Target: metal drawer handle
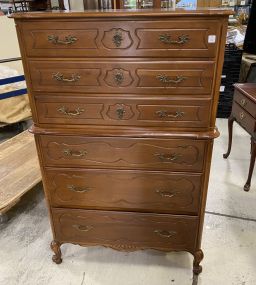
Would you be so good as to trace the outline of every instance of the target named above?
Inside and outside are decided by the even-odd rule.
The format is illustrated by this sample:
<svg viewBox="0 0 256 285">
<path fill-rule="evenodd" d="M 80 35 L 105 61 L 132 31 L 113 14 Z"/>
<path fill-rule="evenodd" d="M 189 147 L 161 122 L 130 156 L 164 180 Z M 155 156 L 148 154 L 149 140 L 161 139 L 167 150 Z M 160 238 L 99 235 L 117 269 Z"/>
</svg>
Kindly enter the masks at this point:
<svg viewBox="0 0 256 285">
<path fill-rule="evenodd" d="M 86 156 L 87 152 L 88 151 L 83 150 L 79 151 L 75 151 L 70 149 L 64 149 L 63 151 L 64 155 L 68 156 L 77 157 L 82 157 Z"/>
<path fill-rule="evenodd" d="M 180 193 L 178 192 L 174 192 L 161 190 L 158 189 L 154 191 L 162 197 L 171 198 L 172 198 L 176 196 L 176 195 Z"/>
<path fill-rule="evenodd" d="M 185 113 L 181 111 L 176 111 L 173 115 L 172 113 L 168 113 L 168 111 L 166 110 L 158 110 L 160 111 L 156 111 L 155 113 L 158 117 L 163 118 L 175 118 L 173 119 L 177 118 L 181 118 L 185 116 L 184 115 Z"/>
<path fill-rule="evenodd" d="M 243 113 L 242 111 L 239 115 L 241 120 L 243 120 L 245 117 L 244 111 Z"/>
<path fill-rule="evenodd" d="M 75 36 L 69 35 L 64 38 L 64 40 L 60 40 L 59 37 L 60 36 L 54 35 L 49 35 L 48 37 L 48 41 L 56 45 L 58 44 L 63 45 L 70 45 L 74 43 L 78 40 Z"/>
<path fill-rule="evenodd" d="M 176 84 L 180 83 L 186 79 L 186 77 L 182 76 L 176 76 L 176 78 L 175 79 L 171 79 L 169 76 L 162 74 L 160 74 L 156 76 L 156 80 L 157 79 L 161 82 L 165 84 L 172 84 L 170 83 Z"/>
<path fill-rule="evenodd" d="M 123 83 L 124 79 L 124 75 L 122 71 L 120 70 L 118 71 L 114 74 L 114 80 L 117 85 L 121 85 Z"/>
<path fill-rule="evenodd" d="M 169 162 L 173 162 L 179 159 L 182 155 L 181 154 L 173 153 L 175 154 L 159 153 L 155 153 L 154 156 L 158 157 L 161 161 L 165 162 L 165 161 Z"/>
<path fill-rule="evenodd" d="M 85 193 L 91 190 L 91 188 L 87 187 L 80 187 L 73 185 L 67 185 L 67 188 L 68 190 L 80 193 Z"/>
<path fill-rule="evenodd" d="M 78 230 L 83 232 L 87 232 L 93 229 L 93 227 L 91 226 L 75 225 L 73 225 L 74 228 Z"/>
<path fill-rule="evenodd" d="M 67 107 L 63 106 L 61 107 L 57 110 L 58 112 L 68 116 L 77 116 L 81 115 L 84 111 L 84 109 L 77 107 L 79 108 L 77 108 L 73 111 L 69 111 Z"/>
<path fill-rule="evenodd" d="M 184 35 L 178 36 L 178 40 L 173 40 L 171 39 L 171 35 L 167 34 L 163 34 L 159 36 L 159 40 L 165 44 L 169 45 L 174 44 L 174 45 L 178 44 L 176 45 L 181 45 L 186 43 L 190 40 L 188 35 Z"/>
<path fill-rule="evenodd" d="M 242 106 L 245 106 L 247 103 L 246 99 L 241 99 L 241 100 L 240 102 Z"/>
<path fill-rule="evenodd" d="M 56 80 L 56 81 L 67 82 L 75 82 L 80 81 L 78 80 L 82 77 L 80 75 L 76 74 L 71 74 L 71 77 L 69 78 L 64 77 L 64 74 L 63 74 L 59 72 L 55 73 L 53 73 L 52 78 Z"/>
<path fill-rule="evenodd" d="M 154 234 L 155 233 L 160 236 L 166 238 L 170 238 L 176 235 L 178 233 L 174 231 L 160 230 L 154 230 Z"/>
</svg>

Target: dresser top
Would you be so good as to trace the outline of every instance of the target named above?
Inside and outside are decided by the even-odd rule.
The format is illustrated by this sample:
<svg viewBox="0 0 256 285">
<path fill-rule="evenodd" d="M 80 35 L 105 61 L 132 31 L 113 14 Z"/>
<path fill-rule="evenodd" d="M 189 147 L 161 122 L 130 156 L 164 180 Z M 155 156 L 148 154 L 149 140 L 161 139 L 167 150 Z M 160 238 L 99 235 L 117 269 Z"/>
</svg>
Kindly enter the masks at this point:
<svg viewBox="0 0 256 285">
<path fill-rule="evenodd" d="M 256 103 L 256 83 L 245 83 L 243 84 L 235 84 L 235 89 L 236 89 L 253 101 Z"/>
<path fill-rule="evenodd" d="M 166 17 L 172 17 L 195 16 L 228 16 L 234 13 L 232 10 L 225 8 L 209 8 L 187 9 L 182 9 L 141 9 L 121 10 L 123 9 L 115 10 L 96 10 L 74 11 L 54 11 L 15 13 L 12 14 L 11 17 L 17 19 L 19 18 L 24 19 L 47 18 L 92 18 L 96 17 L 100 18 L 117 17 L 159 17 L 157 16 Z"/>
</svg>

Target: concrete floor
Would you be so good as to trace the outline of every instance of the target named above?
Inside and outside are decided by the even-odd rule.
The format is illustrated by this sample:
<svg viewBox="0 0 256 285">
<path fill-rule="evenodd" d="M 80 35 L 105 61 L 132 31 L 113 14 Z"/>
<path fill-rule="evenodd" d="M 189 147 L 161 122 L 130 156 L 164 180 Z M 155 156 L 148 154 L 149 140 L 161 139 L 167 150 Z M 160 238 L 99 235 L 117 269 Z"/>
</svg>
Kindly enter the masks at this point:
<svg viewBox="0 0 256 285">
<path fill-rule="evenodd" d="M 221 137 L 215 141 L 213 160 L 204 230 L 202 247 L 206 257 L 202 262 L 203 272 L 197 280 L 192 278 L 192 256 L 187 253 L 170 253 L 166 254 L 153 251 L 142 251 L 131 253 L 123 253 L 99 247 L 91 248 L 84 248 L 74 245 L 62 245 L 63 259 L 62 265 L 57 265 L 51 262 L 51 252 L 49 247 L 52 237 L 45 203 L 41 185 L 39 185 L 24 197 L 20 203 L 9 212 L 10 219 L 7 223 L 0 225 L 0 284 L 7 285 L 114 285 L 201 285 L 256 285 L 256 279 L 256 174 L 253 178 L 251 190 L 248 194 L 243 191 L 243 186 L 246 180 L 248 171 L 250 142 L 245 132 L 235 124 L 233 148 L 229 160 L 222 159 L 222 154 L 226 151 L 227 141 L 227 120 L 218 120 L 217 124 L 221 132 Z"/>
</svg>

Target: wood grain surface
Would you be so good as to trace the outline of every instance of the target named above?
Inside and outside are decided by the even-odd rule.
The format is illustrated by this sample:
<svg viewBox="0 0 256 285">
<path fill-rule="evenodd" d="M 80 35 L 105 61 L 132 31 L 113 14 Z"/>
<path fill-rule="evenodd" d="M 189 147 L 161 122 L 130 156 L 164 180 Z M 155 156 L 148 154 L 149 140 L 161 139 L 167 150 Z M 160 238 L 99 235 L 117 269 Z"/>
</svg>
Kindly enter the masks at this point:
<svg viewBox="0 0 256 285">
<path fill-rule="evenodd" d="M 0 144 L 0 211 L 17 200 L 34 186 L 41 181 L 41 176 L 37 154 L 35 145 L 34 136 L 27 131 L 25 131 L 20 134 Z"/>
</svg>

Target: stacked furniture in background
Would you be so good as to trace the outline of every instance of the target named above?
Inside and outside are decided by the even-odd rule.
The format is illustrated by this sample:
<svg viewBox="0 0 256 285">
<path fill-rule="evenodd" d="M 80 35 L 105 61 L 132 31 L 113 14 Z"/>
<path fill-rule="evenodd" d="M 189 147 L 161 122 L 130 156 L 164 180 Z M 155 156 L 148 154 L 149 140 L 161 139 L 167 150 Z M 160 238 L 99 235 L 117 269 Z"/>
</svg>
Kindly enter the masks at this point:
<svg viewBox="0 0 256 285">
<path fill-rule="evenodd" d="M 234 92 L 234 88 L 233 84 L 237 83 L 239 80 L 240 69 L 242 57 L 243 50 L 238 48 L 234 44 L 226 45 L 225 51 L 223 68 L 221 81 L 220 94 L 218 106 L 217 117 L 220 118 L 228 118 L 230 115 L 232 109 L 232 105 Z"/>
</svg>

